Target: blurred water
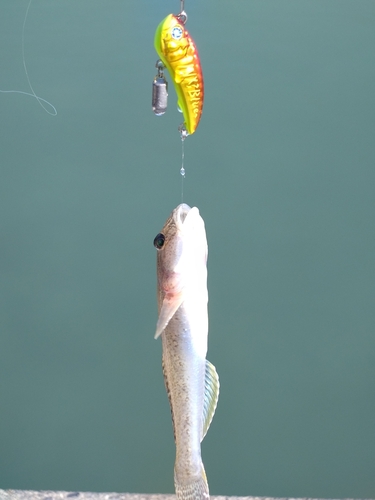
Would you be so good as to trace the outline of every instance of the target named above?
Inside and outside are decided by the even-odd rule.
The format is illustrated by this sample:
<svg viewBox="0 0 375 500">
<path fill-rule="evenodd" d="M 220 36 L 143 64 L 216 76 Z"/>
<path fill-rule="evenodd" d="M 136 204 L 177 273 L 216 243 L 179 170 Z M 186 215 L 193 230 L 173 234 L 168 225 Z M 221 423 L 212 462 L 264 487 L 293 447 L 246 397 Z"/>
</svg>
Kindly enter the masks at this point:
<svg viewBox="0 0 375 500">
<path fill-rule="evenodd" d="M 203 444 L 203 456 L 212 494 L 374 498 L 375 414 L 374 204 L 375 4 L 372 0 L 312 0 L 185 1 L 189 29 L 199 48 L 205 79 L 205 104 L 201 125 L 185 145 L 185 202 L 198 206 L 205 220 L 209 246 L 210 338 L 209 359 L 217 366 L 222 392 L 214 422 Z M 151 112 L 151 81 L 155 74 L 154 29 L 169 12 L 178 12 L 179 2 L 72 0 L 33 0 L 25 28 L 25 57 L 34 91 L 57 107 L 58 116 L 50 117 L 33 98 L 18 94 L 0 94 L 1 129 L 0 238 L 0 488 L 17 488 L 149 492 L 173 492 L 174 447 L 169 408 L 161 374 L 161 343 L 152 340 L 156 319 L 154 238 L 172 209 L 180 202 L 181 146 L 177 130 L 180 120 L 171 83 L 168 113 L 156 119 Z M 0 3 L 1 89 L 29 91 L 22 63 L 21 31 L 28 0 Z"/>
</svg>

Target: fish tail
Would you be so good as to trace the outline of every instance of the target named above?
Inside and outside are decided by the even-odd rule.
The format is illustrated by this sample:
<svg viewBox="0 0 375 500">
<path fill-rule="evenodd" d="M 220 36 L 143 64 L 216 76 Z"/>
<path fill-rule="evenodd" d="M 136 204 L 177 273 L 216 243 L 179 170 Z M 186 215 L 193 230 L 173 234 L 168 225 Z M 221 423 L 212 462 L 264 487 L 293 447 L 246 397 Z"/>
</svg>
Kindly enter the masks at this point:
<svg viewBox="0 0 375 500">
<path fill-rule="evenodd" d="M 174 476 L 175 488 L 176 496 L 177 500 L 209 500 L 209 491 L 208 484 L 203 464 L 202 462 L 201 467 L 201 473 L 200 477 L 194 479 L 189 483 L 179 481 L 175 472 Z"/>
</svg>

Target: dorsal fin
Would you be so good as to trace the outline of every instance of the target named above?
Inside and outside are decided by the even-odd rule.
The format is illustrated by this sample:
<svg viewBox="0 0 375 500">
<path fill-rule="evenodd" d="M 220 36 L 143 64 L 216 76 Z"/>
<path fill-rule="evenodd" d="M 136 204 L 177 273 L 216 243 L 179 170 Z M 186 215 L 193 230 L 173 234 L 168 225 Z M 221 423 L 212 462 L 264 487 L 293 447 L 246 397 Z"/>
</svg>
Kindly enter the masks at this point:
<svg viewBox="0 0 375 500">
<path fill-rule="evenodd" d="M 204 399 L 203 418 L 202 441 L 206 434 L 208 430 L 214 415 L 218 401 L 220 384 L 219 383 L 219 378 L 215 366 L 206 359 L 205 372 L 205 388 Z"/>
</svg>

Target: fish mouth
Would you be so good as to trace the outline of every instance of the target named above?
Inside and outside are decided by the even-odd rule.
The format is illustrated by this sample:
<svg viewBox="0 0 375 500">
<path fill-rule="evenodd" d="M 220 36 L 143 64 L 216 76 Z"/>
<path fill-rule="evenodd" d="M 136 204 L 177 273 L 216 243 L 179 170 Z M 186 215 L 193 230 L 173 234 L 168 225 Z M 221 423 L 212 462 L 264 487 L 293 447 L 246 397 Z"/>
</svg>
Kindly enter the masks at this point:
<svg viewBox="0 0 375 500">
<path fill-rule="evenodd" d="M 181 204 L 175 209 L 173 218 L 176 225 L 178 231 L 181 231 L 182 234 L 186 234 L 190 231 L 194 231 L 194 227 L 195 228 L 199 227 L 199 222 L 201 219 L 198 208 L 194 207 L 192 208 L 186 204 Z"/>
<path fill-rule="evenodd" d="M 191 207 L 186 204 L 183 203 L 178 206 L 176 210 L 175 217 L 175 221 L 178 228 L 181 229 L 184 223 L 189 212 L 191 211 Z"/>
</svg>

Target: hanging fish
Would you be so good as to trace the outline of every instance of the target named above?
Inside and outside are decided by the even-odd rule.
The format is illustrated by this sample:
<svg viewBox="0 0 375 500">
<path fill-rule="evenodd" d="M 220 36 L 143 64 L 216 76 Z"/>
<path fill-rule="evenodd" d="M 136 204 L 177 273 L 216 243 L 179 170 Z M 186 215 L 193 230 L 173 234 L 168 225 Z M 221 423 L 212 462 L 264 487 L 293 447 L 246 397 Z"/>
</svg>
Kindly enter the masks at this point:
<svg viewBox="0 0 375 500">
<path fill-rule="evenodd" d="M 208 327 L 207 303 L 208 299 L 207 282 L 207 243 L 204 222 L 197 207 L 191 208 L 184 203 L 175 208 L 159 234 L 155 237 L 154 242 L 157 252 L 158 298 L 159 316 L 156 329 L 155 338 L 161 335 L 163 350 L 162 361 L 165 383 L 171 408 L 176 450 L 174 477 L 177 500 L 209 500 L 209 491 L 205 472 L 201 457 L 201 443 L 211 423 L 217 404 L 219 392 L 219 380 L 215 367 L 206 359 Z"/>
<path fill-rule="evenodd" d="M 161 22 L 156 30 L 154 44 L 157 52 L 162 62 L 169 72 L 174 84 L 178 98 L 178 106 L 182 112 L 184 117 L 184 125 L 188 134 L 193 134 L 197 127 L 201 117 L 203 105 L 204 93 L 204 87 L 203 78 L 200 61 L 197 49 L 195 44 L 184 26 L 187 18 L 186 14 L 183 10 L 179 15 L 170 14 Z"/>
</svg>

